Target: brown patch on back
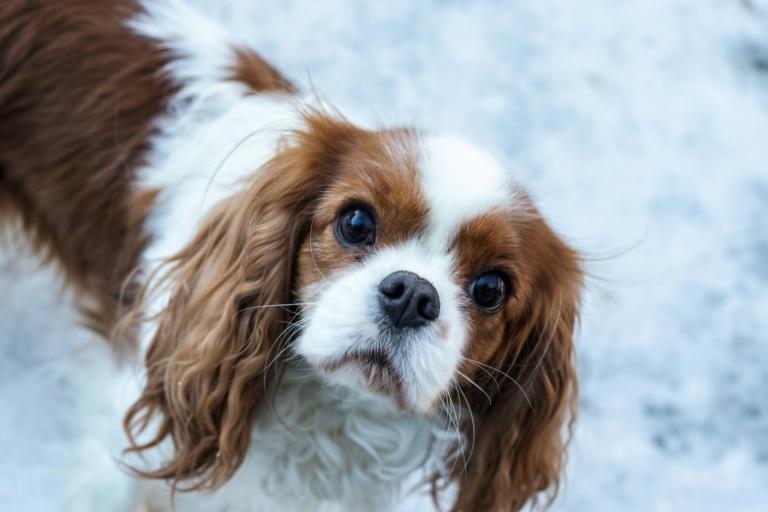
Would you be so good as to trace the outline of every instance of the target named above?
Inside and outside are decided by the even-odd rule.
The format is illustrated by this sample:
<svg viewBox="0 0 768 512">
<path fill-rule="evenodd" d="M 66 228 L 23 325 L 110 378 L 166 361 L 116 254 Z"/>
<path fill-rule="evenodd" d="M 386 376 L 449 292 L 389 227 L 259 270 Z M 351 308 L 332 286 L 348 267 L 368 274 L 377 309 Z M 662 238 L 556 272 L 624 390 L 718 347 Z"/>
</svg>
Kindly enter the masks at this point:
<svg viewBox="0 0 768 512">
<path fill-rule="evenodd" d="M 296 89 L 292 83 L 287 79 L 276 69 L 255 52 L 249 49 L 235 48 L 236 60 L 233 77 L 235 81 L 239 81 L 245 84 L 254 92 L 276 92 L 295 93 Z"/>
<path fill-rule="evenodd" d="M 121 302 L 131 302 L 132 287 L 123 288 L 123 283 L 136 266 L 150 236 L 142 228 L 156 193 L 136 190 L 136 170 L 143 164 L 156 117 L 164 111 L 166 101 L 177 89 L 161 72 L 171 56 L 125 27 L 124 22 L 142 11 L 138 3 L 132 0 L 85 1 L 4 0 L 0 5 L 0 210 L 15 210 L 37 246 L 61 262 L 68 279 L 97 298 L 97 307 L 87 312 L 93 326 L 103 333 L 109 331 Z"/>
</svg>

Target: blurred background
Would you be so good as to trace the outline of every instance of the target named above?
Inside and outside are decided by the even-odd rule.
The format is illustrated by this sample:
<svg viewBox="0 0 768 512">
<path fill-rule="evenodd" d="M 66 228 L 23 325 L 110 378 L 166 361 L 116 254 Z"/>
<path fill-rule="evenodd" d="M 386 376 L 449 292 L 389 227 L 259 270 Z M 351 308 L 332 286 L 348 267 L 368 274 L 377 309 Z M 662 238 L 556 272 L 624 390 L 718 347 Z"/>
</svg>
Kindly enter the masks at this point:
<svg viewBox="0 0 768 512">
<path fill-rule="evenodd" d="M 321 98 L 384 123 L 411 123 L 444 132 L 457 132 L 502 157 L 532 193 L 556 228 L 586 255 L 589 279 L 578 342 L 578 361 L 581 373 L 581 414 L 572 448 L 565 485 L 553 509 L 560 511 L 768 511 L 768 0 L 449 0 L 365 2 L 341 1 L 192 0 L 199 8 L 251 43 L 306 91 L 312 85 Z M 5 250 L 0 264 L 0 510 L 56 510 L 56 474 L 76 471 L 77 463 L 61 443 L 81 428 L 66 410 L 71 389 L 47 370 L 71 337 L 84 337 L 63 300 L 49 297 L 54 280 L 47 271 L 26 272 L 32 263 Z M 403 510 L 428 510 L 428 500 L 415 496 Z"/>
</svg>

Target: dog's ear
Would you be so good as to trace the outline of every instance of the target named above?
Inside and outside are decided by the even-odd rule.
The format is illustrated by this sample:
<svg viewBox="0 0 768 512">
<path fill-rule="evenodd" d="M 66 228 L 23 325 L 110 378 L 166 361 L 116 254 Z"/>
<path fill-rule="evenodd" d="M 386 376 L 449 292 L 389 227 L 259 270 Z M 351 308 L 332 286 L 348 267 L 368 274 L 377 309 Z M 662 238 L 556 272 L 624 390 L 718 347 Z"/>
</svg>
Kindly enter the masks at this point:
<svg viewBox="0 0 768 512">
<path fill-rule="evenodd" d="M 534 219 L 525 232 L 529 296 L 524 306 L 507 318 L 503 341 L 497 359 L 489 361 L 489 366 L 502 370 L 497 374 L 478 375 L 481 390 L 469 385 L 464 390 L 472 407 L 475 426 L 474 433 L 467 427 L 467 437 L 474 438 L 466 466 L 456 468 L 455 480 L 460 488 L 454 510 L 466 512 L 488 512 L 520 510 L 527 504 L 537 504 L 542 496 L 550 503 L 556 494 L 576 406 L 578 386 L 574 362 L 573 333 L 579 307 L 582 278 L 578 255 L 558 238 L 541 219 Z"/>
<path fill-rule="evenodd" d="M 292 303 L 295 259 L 310 224 L 314 203 L 333 179 L 338 160 L 360 131 L 346 122 L 315 112 L 305 115 L 305 129 L 291 134 L 276 157 L 256 172 L 242 191 L 218 204 L 186 247 L 167 261 L 144 295 L 144 303 L 151 303 L 153 292 L 168 294 L 167 302 L 155 316 L 143 320 L 156 329 L 146 356 L 146 384 L 138 401 L 130 408 L 124 424 L 133 445 L 128 450 L 140 453 L 170 439 L 174 450 L 159 468 L 139 472 L 143 477 L 167 479 L 178 489 L 214 488 L 227 480 L 242 462 L 249 446 L 253 416 L 276 379 L 272 366 L 280 367 L 280 357 L 291 337 L 292 311 L 283 305 Z"/>
</svg>

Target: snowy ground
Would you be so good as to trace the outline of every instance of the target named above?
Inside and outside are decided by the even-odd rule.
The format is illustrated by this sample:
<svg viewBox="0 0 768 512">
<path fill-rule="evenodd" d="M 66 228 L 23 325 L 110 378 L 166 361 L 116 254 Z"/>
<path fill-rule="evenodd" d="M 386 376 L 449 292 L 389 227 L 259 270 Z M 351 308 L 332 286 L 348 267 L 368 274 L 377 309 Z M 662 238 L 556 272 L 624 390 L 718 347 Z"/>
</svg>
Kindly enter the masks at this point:
<svg viewBox="0 0 768 512">
<path fill-rule="evenodd" d="M 554 509 L 561 511 L 768 511 L 768 0 L 527 0 L 347 2 L 342 0 L 284 1 L 194 1 L 252 43 L 302 85 L 311 80 L 320 95 L 389 122 L 407 122 L 460 133 L 503 156 L 530 187 L 555 226 L 588 255 L 591 275 L 578 345 L 582 384 L 582 411 L 564 489 Z M 0 510 L 55 510 L 56 475 L 69 469 L 67 455 L 55 447 L 79 428 L 66 414 L 68 390 L 43 370 L 56 355 L 60 337 L 75 333 L 54 297 L 46 273 L 23 275 L 19 261 L 0 264 Z"/>
</svg>

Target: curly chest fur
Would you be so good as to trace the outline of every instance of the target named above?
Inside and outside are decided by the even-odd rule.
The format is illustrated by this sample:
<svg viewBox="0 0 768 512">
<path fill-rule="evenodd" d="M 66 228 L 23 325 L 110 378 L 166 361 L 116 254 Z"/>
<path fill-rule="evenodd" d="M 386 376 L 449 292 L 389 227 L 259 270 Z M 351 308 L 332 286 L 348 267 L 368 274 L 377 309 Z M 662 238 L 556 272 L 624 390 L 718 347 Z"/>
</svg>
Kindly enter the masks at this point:
<svg viewBox="0 0 768 512">
<path fill-rule="evenodd" d="M 253 427 L 251 448 L 243 465 L 231 480 L 215 492 L 192 498 L 183 494 L 176 497 L 179 510 L 269 511 L 274 510 L 296 511 L 389 510 L 418 482 L 424 468 L 435 468 L 440 454 L 435 440 L 442 437 L 436 428 L 425 420 L 399 412 L 379 398 L 325 385 L 301 369 L 288 370 L 272 403 L 264 406 Z"/>
</svg>

